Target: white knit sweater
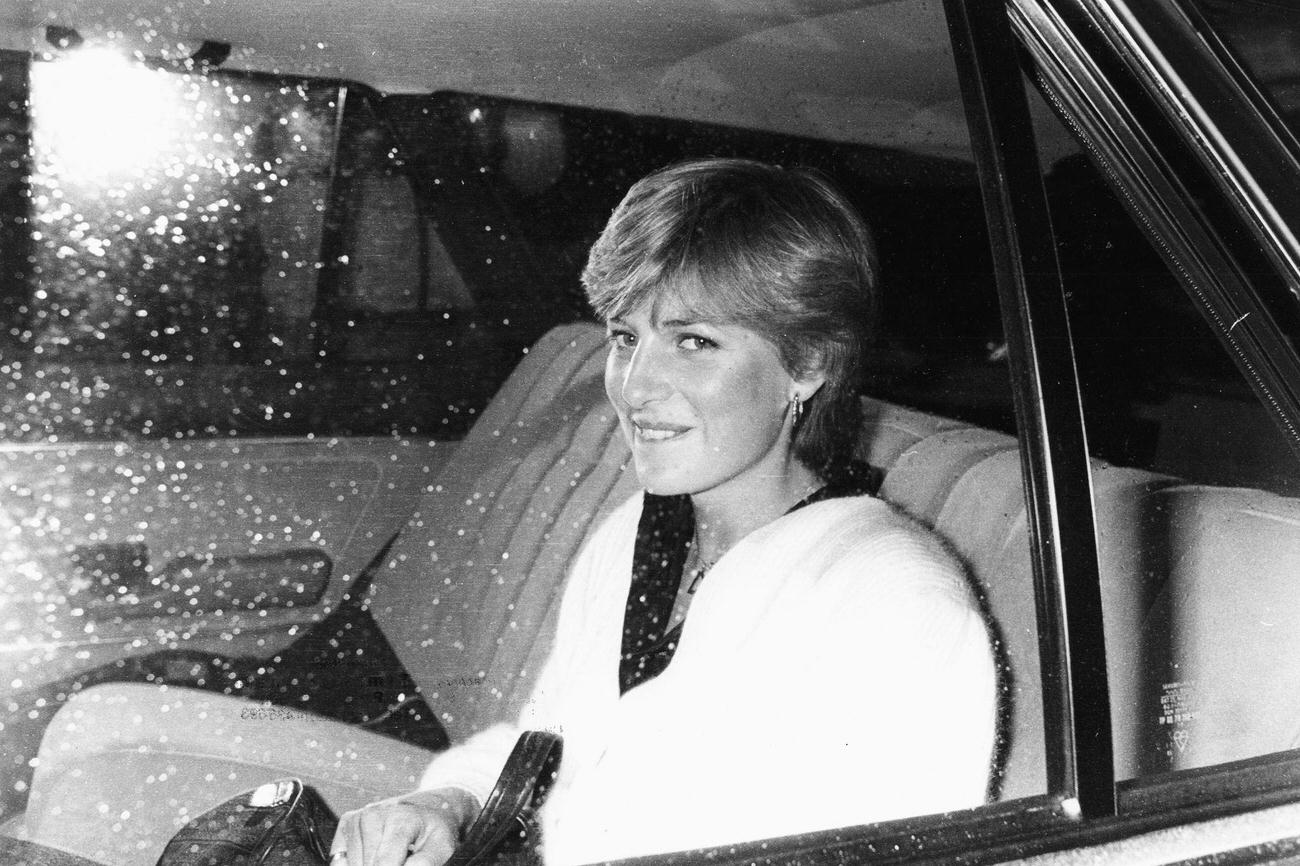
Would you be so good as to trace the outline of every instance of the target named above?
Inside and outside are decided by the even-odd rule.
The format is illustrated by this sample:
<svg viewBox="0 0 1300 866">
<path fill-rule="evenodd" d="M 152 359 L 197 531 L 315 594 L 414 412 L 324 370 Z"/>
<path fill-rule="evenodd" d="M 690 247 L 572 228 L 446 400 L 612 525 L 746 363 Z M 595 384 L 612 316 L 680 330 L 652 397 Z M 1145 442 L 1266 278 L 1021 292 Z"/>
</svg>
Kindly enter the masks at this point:
<svg viewBox="0 0 1300 866">
<path fill-rule="evenodd" d="M 662 674 L 620 696 L 618 671 L 623 620 L 641 503 L 639 495 L 615 511 L 578 556 L 565 592 L 554 650 L 518 723 L 492 727 L 434 759 L 421 787 L 462 786 L 484 801 L 520 731 L 547 728 L 565 739 L 561 772 L 541 817 L 547 866 L 582 863 L 772 837 L 976 806 L 984 801 L 995 735 L 995 669 L 986 629 L 959 566 L 937 538 L 878 499 L 862 497 L 822 501 L 785 516 L 745 537 L 712 568 L 693 601 L 674 659 Z"/>
</svg>

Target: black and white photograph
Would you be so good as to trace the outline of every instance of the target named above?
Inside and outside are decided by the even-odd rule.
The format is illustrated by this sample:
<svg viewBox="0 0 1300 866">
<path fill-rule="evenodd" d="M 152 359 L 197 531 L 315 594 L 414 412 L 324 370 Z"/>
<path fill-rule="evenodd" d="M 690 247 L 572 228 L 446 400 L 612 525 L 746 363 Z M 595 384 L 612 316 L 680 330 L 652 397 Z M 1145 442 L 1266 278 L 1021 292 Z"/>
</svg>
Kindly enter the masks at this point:
<svg viewBox="0 0 1300 866">
<path fill-rule="evenodd" d="M 32 866 L 845 866 L 856 864 L 1192 866 L 1300 863 L 1300 4 L 1273 0 L 0 0 L 0 864 Z"/>
</svg>

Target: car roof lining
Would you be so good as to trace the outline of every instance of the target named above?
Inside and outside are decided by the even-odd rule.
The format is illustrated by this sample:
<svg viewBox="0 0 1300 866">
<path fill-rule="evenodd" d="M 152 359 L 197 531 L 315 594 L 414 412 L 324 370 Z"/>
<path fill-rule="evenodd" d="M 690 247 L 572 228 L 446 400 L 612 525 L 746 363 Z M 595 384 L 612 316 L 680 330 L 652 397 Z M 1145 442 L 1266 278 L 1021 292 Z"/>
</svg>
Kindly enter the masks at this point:
<svg viewBox="0 0 1300 866">
<path fill-rule="evenodd" d="M 89 44 L 105 43 L 147 56 L 185 56 L 205 40 L 228 42 L 234 49 L 225 67 L 360 81 L 384 93 L 423 93 L 451 90 L 689 120 L 905 149 L 929 155 L 970 159 L 969 144 L 940 0 L 666 0 L 648 4 L 633 0 L 555 0 L 539 16 L 534 0 L 454 0 L 433 5 L 417 0 L 371 0 L 362 16 L 349 4 L 320 0 L 288 4 L 235 0 L 212 4 L 166 0 L 32 0 L 0 12 L 0 48 L 48 52 L 43 29 L 52 24 L 77 29 Z"/>
</svg>

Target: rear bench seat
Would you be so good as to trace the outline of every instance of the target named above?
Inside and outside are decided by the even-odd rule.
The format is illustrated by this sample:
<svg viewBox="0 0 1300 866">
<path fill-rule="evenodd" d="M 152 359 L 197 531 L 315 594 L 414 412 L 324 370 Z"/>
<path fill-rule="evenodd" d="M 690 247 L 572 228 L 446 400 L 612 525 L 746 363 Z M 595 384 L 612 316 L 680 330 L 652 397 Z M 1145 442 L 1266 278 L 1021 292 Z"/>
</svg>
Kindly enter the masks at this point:
<svg viewBox="0 0 1300 866">
<path fill-rule="evenodd" d="M 1240 760 L 1300 747 L 1300 586 L 1300 501 L 1257 490 L 1189 484 L 1171 476 L 1092 462 L 1116 775 L 1119 780 Z M 887 472 L 879 494 L 940 533 L 964 560 L 985 600 L 1002 658 L 1006 708 L 998 797 L 1008 799 L 1044 792 L 1046 783 L 1036 616 L 1027 525 L 1016 441 L 1008 436 L 869 400 L 860 454 Z"/>
<path fill-rule="evenodd" d="M 372 613 L 455 742 L 519 709 L 547 652 L 567 564 L 605 514 L 636 491 L 627 451 L 602 393 L 604 335 L 593 325 L 572 325 L 549 333 L 523 361 L 426 494 L 373 586 Z M 1300 611 L 1300 581 L 1291 580 L 1300 555 L 1300 507 L 1263 492 L 1188 486 L 1162 475 L 1098 465 L 1095 477 L 1117 756 L 1118 778 L 1296 746 L 1296 701 L 1298 664 L 1271 672 L 1264 693 L 1255 692 L 1266 654 L 1247 652 L 1256 636 L 1280 635 L 1288 642 L 1271 657 L 1296 658 L 1295 629 L 1284 628 Z M 1018 452 L 1013 437 L 868 399 L 859 455 L 885 473 L 881 495 L 943 535 L 967 565 L 988 606 L 1002 657 L 1007 714 L 998 795 L 1005 800 L 1046 790 L 1034 598 Z M 58 844 L 68 798 L 104 797 L 85 785 L 83 770 L 185 777 L 197 771 L 238 791 L 297 759 L 317 762 L 297 770 L 340 810 L 411 787 L 426 756 L 410 747 L 321 721 L 312 727 L 312 746 L 258 740 L 252 728 L 237 728 L 241 742 L 213 749 L 211 731 L 189 732 L 179 705 L 202 706 L 205 720 L 232 713 L 236 700 L 138 685 L 99 686 L 69 702 L 52 723 L 43 743 L 27 821 L 33 835 Z M 1163 721 L 1172 701 L 1181 707 L 1176 724 Z M 349 784 L 339 783 L 339 766 L 354 765 Z M 86 852 L 89 841 L 64 846 Z"/>
<path fill-rule="evenodd" d="M 1117 780 L 1208 766 L 1300 747 L 1300 530 L 1300 500 L 1251 489 L 1189 484 L 1172 477 L 1093 461 L 1093 482 Z M 998 796 L 1005 800 L 1046 790 L 1041 688 L 1032 568 L 1017 445 L 1012 437 L 867 399 L 867 417 L 859 454 L 886 473 L 879 494 L 940 533 L 964 560 L 984 598 L 1001 656 L 1006 709 Z"/>
</svg>

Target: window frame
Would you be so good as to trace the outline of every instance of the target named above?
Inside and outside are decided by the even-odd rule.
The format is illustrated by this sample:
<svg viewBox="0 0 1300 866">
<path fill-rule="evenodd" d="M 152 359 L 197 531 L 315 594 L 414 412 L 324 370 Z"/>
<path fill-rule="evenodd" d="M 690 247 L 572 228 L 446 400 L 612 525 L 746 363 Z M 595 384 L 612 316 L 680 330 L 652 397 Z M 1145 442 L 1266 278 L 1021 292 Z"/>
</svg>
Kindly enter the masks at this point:
<svg viewBox="0 0 1300 866">
<path fill-rule="evenodd" d="M 947 0 L 946 5 L 974 153 L 984 195 L 1014 388 L 1037 601 L 1048 791 L 1068 815 L 1100 817 L 1114 815 L 1114 787 L 1108 687 L 1090 467 L 1084 438 L 1082 407 L 1055 244 L 1035 147 L 1032 123 L 1004 10 L 995 15 L 971 3 Z"/>
</svg>

